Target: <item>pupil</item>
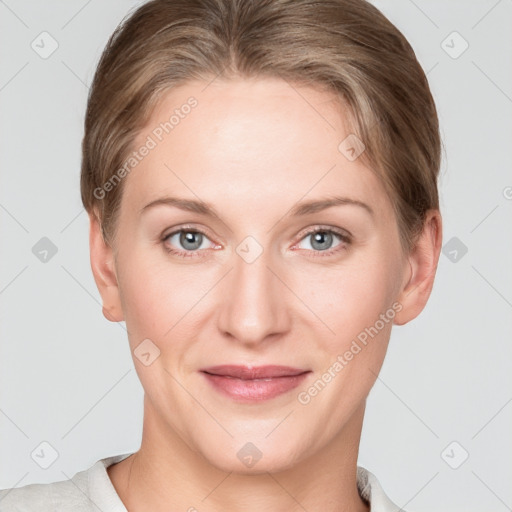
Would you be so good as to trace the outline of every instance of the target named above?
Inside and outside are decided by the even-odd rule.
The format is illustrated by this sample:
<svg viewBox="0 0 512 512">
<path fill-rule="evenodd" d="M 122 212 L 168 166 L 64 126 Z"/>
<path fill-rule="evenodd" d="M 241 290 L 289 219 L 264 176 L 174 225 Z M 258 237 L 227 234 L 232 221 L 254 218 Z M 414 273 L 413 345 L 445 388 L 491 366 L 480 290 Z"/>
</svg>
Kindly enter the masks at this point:
<svg viewBox="0 0 512 512">
<path fill-rule="evenodd" d="M 330 233 L 324 232 L 318 232 L 314 234 L 314 238 L 313 247 L 318 249 L 320 250 L 324 250 L 328 248 L 329 244 L 330 241 L 331 243 L 332 236 Z M 320 243 L 320 247 L 315 247 L 315 245 L 318 241 Z M 326 243 L 327 247 L 321 245 L 325 245 Z"/>
<path fill-rule="evenodd" d="M 183 232 L 180 238 L 180 243 L 186 248 L 190 250 L 196 249 L 200 247 L 201 243 L 201 235 L 200 233 L 192 232 Z M 194 242 L 194 237 L 198 237 L 198 241 Z M 191 247 L 186 244 L 192 244 L 192 247 Z"/>
</svg>

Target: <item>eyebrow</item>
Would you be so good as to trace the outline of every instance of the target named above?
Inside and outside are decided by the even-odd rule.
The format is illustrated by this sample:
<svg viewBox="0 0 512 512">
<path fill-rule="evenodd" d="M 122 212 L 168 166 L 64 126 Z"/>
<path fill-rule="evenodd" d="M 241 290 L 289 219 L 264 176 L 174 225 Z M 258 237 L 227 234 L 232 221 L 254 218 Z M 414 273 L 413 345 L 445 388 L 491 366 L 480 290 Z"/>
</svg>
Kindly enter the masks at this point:
<svg viewBox="0 0 512 512">
<path fill-rule="evenodd" d="M 349 205 L 360 207 L 372 216 L 375 216 L 373 209 L 367 204 L 359 200 L 351 198 L 338 196 L 333 196 L 328 198 L 306 201 L 300 203 L 294 206 L 290 211 L 289 216 L 302 216 L 322 211 L 331 207 Z M 147 204 L 139 211 L 139 215 L 156 206 L 161 205 L 173 206 L 182 210 L 216 218 L 220 220 L 220 216 L 212 205 L 203 201 L 173 197 L 168 196 L 154 200 Z"/>
</svg>

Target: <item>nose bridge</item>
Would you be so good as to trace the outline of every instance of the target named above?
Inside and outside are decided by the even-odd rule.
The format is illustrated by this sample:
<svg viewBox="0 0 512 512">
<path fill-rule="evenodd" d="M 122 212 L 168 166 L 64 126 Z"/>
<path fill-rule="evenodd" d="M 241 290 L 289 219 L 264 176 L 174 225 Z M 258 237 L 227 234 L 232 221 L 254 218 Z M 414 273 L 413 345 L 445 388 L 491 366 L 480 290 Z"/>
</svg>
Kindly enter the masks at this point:
<svg viewBox="0 0 512 512">
<path fill-rule="evenodd" d="M 283 292 L 283 285 L 274 274 L 275 270 L 272 263 L 272 251 L 266 250 L 252 237 L 247 237 L 237 246 L 232 259 L 233 268 L 224 284 L 223 297 L 219 319 L 219 327 L 224 333 L 228 333 L 242 342 L 253 344 L 263 340 L 271 334 L 281 332 L 285 329 L 288 316 L 286 305 L 286 298 Z"/>
</svg>

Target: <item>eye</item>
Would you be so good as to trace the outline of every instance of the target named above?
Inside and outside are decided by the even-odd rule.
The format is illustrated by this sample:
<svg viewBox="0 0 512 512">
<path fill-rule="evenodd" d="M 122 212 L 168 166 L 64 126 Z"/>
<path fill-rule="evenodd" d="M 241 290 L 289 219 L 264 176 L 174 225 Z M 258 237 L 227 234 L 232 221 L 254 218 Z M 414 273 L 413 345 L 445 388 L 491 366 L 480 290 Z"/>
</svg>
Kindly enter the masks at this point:
<svg viewBox="0 0 512 512">
<path fill-rule="evenodd" d="M 205 233 L 198 229 L 185 226 L 166 235 L 162 238 L 162 242 L 167 252 L 174 254 L 180 257 L 200 257 L 205 249 L 221 247 L 213 244 Z M 351 236 L 344 232 L 333 228 L 317 227 L 306 232 L 299 243 L 295 247 L 299 246 L 304 241 L 310 241 L 310 248 L 305 247 L 315 257 L 321 256 L 325 257 L 330 255 L 347 249 L 351 242 Z M 340 241 L 333 249 L 332 245 L 337 237 Z"/>
<path fill-rule="evenodd" d="M 303 240 L 309 241 L 310 249 L 306 247 L 307 250 L 313 251 L 313 256 L 328 256 L 332 254 L 346 249 L 351 242 L 351 237 L 343 232 L 332 228 L 318 227 L 307 232 L 297 245 L 298 247 Z M 333 241 L 337 238 L 342 241 L 332 248 Z"/>
<path fill-rule="evenodd" d="M 199 255 L 199 250 L 211 248 L 212 243 L 208 238 L 205 233 L 199 230 L 185 227 L 182 228 L 171 233 L 162 238 L 162 241 L 166 250 L 170 253 L 185 257 L 194 257 Z M 175 247 L 182 247 L 183 250 L 173 248 Z M 207 241 L 211 242 L 209 247 Z"/>
</svg>

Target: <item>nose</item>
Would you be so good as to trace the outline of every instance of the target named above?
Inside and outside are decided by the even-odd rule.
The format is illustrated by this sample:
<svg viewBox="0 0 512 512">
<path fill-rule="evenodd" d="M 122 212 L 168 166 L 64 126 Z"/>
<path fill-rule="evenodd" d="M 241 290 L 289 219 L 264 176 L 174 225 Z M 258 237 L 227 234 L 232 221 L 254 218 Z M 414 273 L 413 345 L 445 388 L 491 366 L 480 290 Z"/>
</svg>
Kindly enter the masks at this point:
<svg viewBox="0 0 512 512">
<path fill-rule="evenodd" d="M 293 296 L 283 283 L 287 281 L 284 275 L 280 275 L 279 266 L 272 262 L 270 252 L 264 251 L 253 261 L 235 252 L 232 259 L 233 268 L 222 281 L 218 303 L 220 304 L 217 318 L 219 330 L 224 336 L 228 336 L 247 346 L 257 346 L 268 340 L 275 340 L 278 335 L 283 334 L 289 329 L 291 322 L 291 301 Z"/>
</svg>

